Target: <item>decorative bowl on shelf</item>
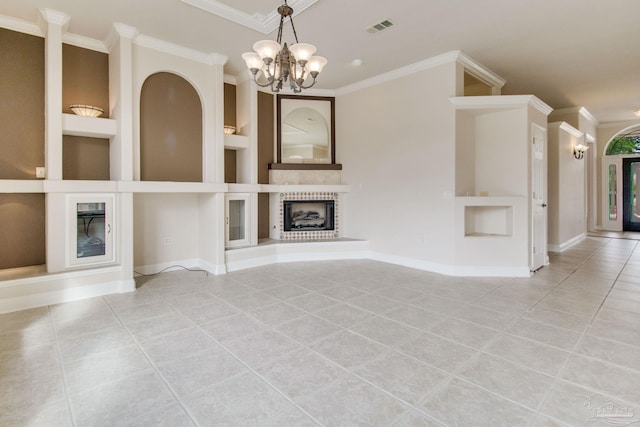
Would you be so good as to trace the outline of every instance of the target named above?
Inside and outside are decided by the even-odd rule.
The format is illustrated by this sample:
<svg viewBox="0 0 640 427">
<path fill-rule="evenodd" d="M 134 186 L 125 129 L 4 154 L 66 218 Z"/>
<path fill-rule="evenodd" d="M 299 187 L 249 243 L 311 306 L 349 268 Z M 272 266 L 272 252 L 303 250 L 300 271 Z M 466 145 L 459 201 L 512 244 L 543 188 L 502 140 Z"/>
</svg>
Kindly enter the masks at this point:
<svg viewBox="0 0 640 427">
<path fill-rule="evenodd" d="M 236 127 L 234 126 L 225 125 L 224 128 L 224 133 L 229 135 L 237 133 L 236 132 Z"/>
<path fill-rule="evenodd" d="M 75 114 L 80 116 L 91 117 L 98 117 L 104 113 L 103 109 L 98 107 L 89 105 L 74 104 L 69 107 L 73 112 Z"/>
</svg>

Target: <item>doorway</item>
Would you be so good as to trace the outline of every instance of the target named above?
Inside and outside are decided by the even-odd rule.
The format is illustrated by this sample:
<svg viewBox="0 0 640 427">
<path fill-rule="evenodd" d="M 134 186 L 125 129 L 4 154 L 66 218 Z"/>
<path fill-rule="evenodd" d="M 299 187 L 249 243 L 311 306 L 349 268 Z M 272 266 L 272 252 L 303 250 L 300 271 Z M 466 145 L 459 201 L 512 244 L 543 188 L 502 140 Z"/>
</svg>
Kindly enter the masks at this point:
<svg viewBox="0 0 640 427">
<path fill-rule="evenodd" d="M 638 184 L 640 180 L 640 158 L 623 158 L 623 231 L 640 231 L 640 204 L 638 200 L 640 188 Z"/>
</svg>

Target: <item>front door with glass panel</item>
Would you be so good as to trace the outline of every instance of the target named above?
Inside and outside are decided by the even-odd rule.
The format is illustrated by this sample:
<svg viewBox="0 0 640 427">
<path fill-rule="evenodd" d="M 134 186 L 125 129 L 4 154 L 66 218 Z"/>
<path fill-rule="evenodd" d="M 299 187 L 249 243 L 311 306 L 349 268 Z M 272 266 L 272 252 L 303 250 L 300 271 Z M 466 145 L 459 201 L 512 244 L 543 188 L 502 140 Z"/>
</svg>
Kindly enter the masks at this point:
<svg viewBox="0 0 640 427">
<path fill-rule="evenodd" d="M 640 158 L 625 158 L 623 161 L 623 231 L 640 231 L 640 203 L 639 199 L 640 184 Z"/>
</svg>

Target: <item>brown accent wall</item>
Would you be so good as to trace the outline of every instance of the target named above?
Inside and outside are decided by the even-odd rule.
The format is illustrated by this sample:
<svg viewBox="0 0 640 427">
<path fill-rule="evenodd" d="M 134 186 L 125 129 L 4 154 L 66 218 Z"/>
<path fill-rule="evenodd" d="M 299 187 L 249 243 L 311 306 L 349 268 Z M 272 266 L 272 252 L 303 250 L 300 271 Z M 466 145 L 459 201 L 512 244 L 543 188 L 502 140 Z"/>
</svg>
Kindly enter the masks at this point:
<svg viewBox="0 0 640 427">
<path fill-rule="evenodd" d="M 45 264 L 45 194 L 0 194 L 0 269 L 13 268 Z"/>
<path fill-rule="evenodd" d="M 63 64 L 62 103 L 62 112 L 73 114 L 69 107 L 73 104 L 79 104 L 92 105 L 104 109 L 104 114 L 100 117 L 109 118 L 109 75 L 108 54 L 65 44 L 62 45 Z"/>
<path fill-rule="evenodd" d="M 274 95 L 258 91 L 258 184 L 269 184 L 269 164 L 274 162 L 273 154 L 274 150 L 274 126 L 275 122 L 274 99 Z M 258 238 L 261 239 L 269 238 L 270 231 L 269 228 L 269 215 L 270 211 L 269 206 L 269 193 L 260 193 L 258 196 Z"/>
<path fill-rule="evenodd" d="M 236 126 L 236 87 L 235 85 L 224 83 L 224 125 L 232 126 Z"/>
<path fill-rule="evenodd" d="M 44 153 L 44 39 L 42 38 L 0 28 L 0 179 L 35 179 L 35 167 L 45 166 Z"/>
<path fill-rule="evenodd" d="M 224 152 L 225 183 L 237 183 L 237 154 L 235 150 L 225 149 Z"/>
<path fill-rule="evenodd" d="M 184 79 L 172 73 L 161 72 L 149 76 L 143 84 L 140 103 L 140 159 L 141 181 L 151 181 L 202 182 L 202 108 L 200 99 L 193 86 Z"/>
<path fill-rule="evenodd" d="M 258 120 L 258 184 L 269 184 L 269 164 L 274 162 L 274 126 L 275 122 L 274 99 L 274 95 L 259 91 L 257 101 L 258 112 L 257 116 Z"/>
<path fill-rule="evenodd" d="M 65 135 L 63 138 L 63 179 L 68 180 L 110 180 L 109 148 L 109 139 L 82 137 Z"/>
</svg>

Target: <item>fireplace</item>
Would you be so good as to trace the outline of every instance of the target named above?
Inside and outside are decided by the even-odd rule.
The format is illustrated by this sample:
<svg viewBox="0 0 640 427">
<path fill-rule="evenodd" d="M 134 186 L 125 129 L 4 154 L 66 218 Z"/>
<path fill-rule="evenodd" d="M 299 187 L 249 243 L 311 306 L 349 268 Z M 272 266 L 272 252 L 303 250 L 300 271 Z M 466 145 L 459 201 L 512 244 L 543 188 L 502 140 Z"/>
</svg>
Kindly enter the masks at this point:
<svg viewBox="0 0 640 427">
<path fill-rule="evenodd" d="M 334 224 L 335 200 L 287 200 L 283 201 L 284 229 L 285 232 L 296 231 L 314 231 L 335 230 Z"/>
<path fill-rule="evenodd" d="M 286 193 L 273 194 L 272 202 L 279 204 L 278 221 L 274 224 L 272 238 L 278 238 L 282 240 L 299 240 L 334 239 L 339 237 L 339 197 L 337 193 L 329 192 L 292 192 Z"/>
</svg>

